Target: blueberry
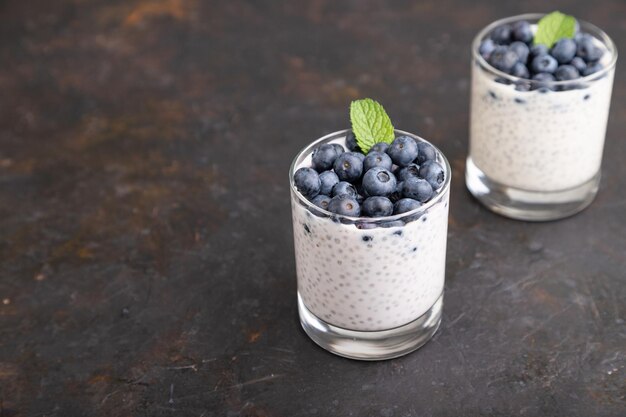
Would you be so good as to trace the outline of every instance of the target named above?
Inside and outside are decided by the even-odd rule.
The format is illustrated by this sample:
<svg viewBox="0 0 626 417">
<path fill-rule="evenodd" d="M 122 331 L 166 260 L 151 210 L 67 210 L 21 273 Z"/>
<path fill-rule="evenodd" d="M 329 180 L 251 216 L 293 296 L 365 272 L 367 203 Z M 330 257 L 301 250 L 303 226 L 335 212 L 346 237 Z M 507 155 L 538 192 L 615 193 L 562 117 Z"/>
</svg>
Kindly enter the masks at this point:
<svg viewBox="0 0 626 417">
<path fill-rule="evenodd" d="M 420 201 L 421 203 L 425 203 L 427 201 L 432 197 L 433 193 L 433 187 L 426 180 L 418 178 L 409 178 L 404 181 L 403 190 L 403 197 L 409 198 Z"/>
<path fill-rule="evenodd" d="M 594 38 L 590 35 L 586 34 L 579 39 L 577 46 L 577 50 L 576 54 L 587 62 L 593 62 L 598 60 L 604 55 L 604 50 L 597 46 L 596 46 Z"/>
<path fill-rule="evenodd" d="M 443 168 L 440 164 L 434 161 L 428 161 L 421 165 L 420 170 L 420 176 L 427 181 L 432 187 L 435 190 L 439 189 L 444 183 L 445 175 Z"/>
<path fill-rule="evenodd" d="M 332 198 L 328 205 L 328 211 L 345 216 L 349 216 L 356 217 L 360 216 L 360 206 L 356 199 L 352 197 L 345 195 L 340 195 Z"/>
<path fill-rule="evenodd" d="M 531 79 L 537 82 L 532 83 L 531 89 L 535 90 L 538 89 L 553 89 L 553 87 L 548 87 L 547 84 L 555 81 L 554 75 L 547 73 L 537 73 Z"/>
<path fill-rule="evenodd" d="M 507 48 L 497 48 L 491 55 L 488 61 L 492 66 L 501 71 L 508 73 L 512 70 L 513 66 L 518 62 L 519 58 L 517 54 L 513 51 Z"/>
<path fill-rule="evenodd" d="M 379 196 L 375 196 L 367 198 L 363 203 L 362 210 L 364 215 L 370 217 L 379 217 L 390 216 L 393 212 L 393 204 L 388 198 Z"/>
<path fill-rule="evenodd" d="M 338 156 L 345 152 L 345 150 L 343 146 L 335 143 L 331 145 L 335 148 Z"/>
<path fill-rule="evenodd" d="M 359 151 L 355 151 L 353 152 L 348 152 L 351 154 L 355 156 L 363 162 L 364 162 L 365 156 L 364 154 Z"/>
<path fill-rule="evenodd" d="M 320 194 L 310 201 L 317 206 L 325 210 L 327 210 L 331 199 L 329 196 Z"/>
<path fill-rule="evenodd" d="M 548 48 L 546 45 L 542 44 L 535 44 L 537 45 L 533 45 L 530 49 L 530 57 L 531 59 L 539 56 L 546 55 L 548 54 Z"/>
<path fill-rule="evenodd" d="M 294 182 L 297 189 L 301 194 L 310 199 L 318 195 L 319 193 L 321 184 L 319 176 L 317 172 L 311 168 L 304 168 L 304 167 L 297 170 L 294 175 Z"/>
<path fill-rule="evenodd" d="M 387 197 L 394 203 L 402 198 L 403 190 L 403 186 L 404 182 L 402 181 L 398 181 L 400 182 L 397 182 L 396 188 L 393 193 L 392 193 Z"/>
<path fill-rule="evenodd" d="M 399 200 L 394 204 L 394 209 L 393 214 L 400 214 L 408 212 L 417 209 L 422 205 L 419 201 L 408 198 L 403 198 Z"/>
<path fill-rule="evenodd" d="M 391 171 L 392 165 L 392 161 L 390 157 L 385 153 L 373 151 L 372 153 L 371 150 L 365 158 L 363 165 L 363 169 L 366 173 L 370 169 L 374 167 L 381 167 Z"/>
<path fill-rule="evenodd" d="M 332 189 L 332 195 L 333 197 L 342 195 L 346 195 L 352 197 L 356 199 L 358 194 L 355 186 L 345 181 L 341 181 L 336 184 Z"/>
<path fill-rule="evenodd" d="M 580 57 L 576 56 L 571 60 L 570 65 L 574 66 L 581 74 L 584 72 L 587 66 L 586 62 Z"/>
<path fill-rule="evenodd" d="M 366 172 L 362 180 L 363 187 L 368 196 L 387 196 L 395 191 L 397 184 L 395 176 L 388 170 L 379 167 L 375 167 Z"/>
<path fill-rule="evenodd" d="M 418 155 L 416 160 L 419 165 L 429 160 L 436 160 L 437 156 L 437 152 L 433 146 L 426 142 L 420 141 L 417 142 L 418 150 Z"/>
<path fill-rule="evenodd" d="M 395 164 L 402 167 L 408 165 L 415 160 L 418 155 L 418 148 L 414 139 L 405 135 L 395 137 L 395 139 L 387 150 L 387 153 Z"/>
<path fill-rule="evenodd" d="M 479 54 L 486 60 L 488 59 L 491 54 L 495 49 L 496 45 L 492 39 L 486 39 L 481 42 L 481 43 L 479 47 Z"/>
<path fill-rule="evenodd" d="M 520 62 L 524 64 L 526 64 L 527 61 L 530 53 L 528 46 L 524 43 L 520 41 L 517 41 L 510 44 L 509 49 L 516 53 Z"/>
<path fill-rule="evenodd" d="M 318 175 L 321 183 L 319 193 L 325 195 L 330 196 L 332 192 L 334 186 L 339 183 L 339 179 L 337 175 L 336 175 L 334 171 L 328 170 L 330 171 L 325 171 Z"/>
<path fill-rule="evenodd" d="M 512 30 L 510 25 L 505 24 L 497 27 L 491 32 L 490 36 L 493 41 L 499 44 L 508 44 L 511 40 Z"/>
<path fill-rule="evenodd" d="M 312 154 L 312 163 L 314 168 L 319 172 L 331 169 L 335 160 L 340 154 L 332 144 L 323 144 L 314 150 Z"/>
<path fill-rule="evenodd" d="M 352 130 L 349 130 L 346 136 L 346 144 L 347 148 L 351 151 L 358 151 L 359 149 L 358 145 L 356 141 L 356 137 L 354 134 Z"/>
<path fill-rule="evenodd" d="M 555 76 L 556 80 L 561 81 L 572 80 L 580 77 L 578 70 L 574 66 L 570 65 L 561 65 L 556 69 Z"/>
<path fill-rule="evenodd" d="M 529 71 L 525 64 L 519 62 L 517 63 L 516 63 L 511 72 L 512 75 L 516 77 L 527 79 L 530 77 Z"/>
<path fill-rule="evenodd" d="M 369 152 L 381 152 L 385 153 L 387 150 L 389 146 L 389 144 L 385 142 L 379 142 L 375 144 L 370 148 Z"/>
<path fill-rule="evenodd" d="M 604 68 L 602 64 L 599 62 L 593 62 L 595 63 L 590 63 L 583 71 L 583 76 L 587 76 L 595 73 L 600 71 Z"/>
<path fill-rule="evenodd" d="M 526 43 L 531 42 L 534 36 L 529 22 L 525 21 L 519 21 L 512 24 L 513 38 L 514 40 L 519 41 Z"/>
<path fill-rule="evenodd" d="M 363 167 L 363 163 L 360 157 L 358 157 L 356 152 L 346 152 L 335 159 L 333 168 L 338 177 L 342 181 L 355 181 L 362 175 Z"/>
<path fill-rule="evenodd" d="M 558 63 L 555 58 L 549 55 L 541 55 L 534 58 L 531 63 L 531 70 L 535 73 L 554 73 L 558 66 Z"/>
<path fill-rule="evenodd" d="M 570 62 L 575 56 L 577 51 L 577 47 L 576 42 L 572 39 L 567 38 L 563 38 L 556 42 L 556 44 L 551 48 L 550 54 L 556 59 L 559 64 L 565 64 Z"/>
<path fill-rule="evenodd" d="M 404 181 L 408 179 L 409 178 L 413 177 L 417 178 L 419 175 L 419 165 L 415 164 L 416 163 L 412 163 L 408 165 L 409 166 L 398 168 L 396 176 L 398 181 Z"/>
</svg>

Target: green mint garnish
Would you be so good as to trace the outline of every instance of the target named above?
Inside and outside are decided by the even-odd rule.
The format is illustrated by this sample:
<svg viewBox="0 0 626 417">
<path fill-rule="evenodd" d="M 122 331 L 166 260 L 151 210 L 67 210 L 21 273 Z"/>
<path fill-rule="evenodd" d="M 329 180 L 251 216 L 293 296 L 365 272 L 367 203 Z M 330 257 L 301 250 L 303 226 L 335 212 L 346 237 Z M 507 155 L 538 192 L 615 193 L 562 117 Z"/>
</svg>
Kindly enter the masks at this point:
<svg viewBox="0 0 626 417">
<path fill-rule="evenodd" d="M 355 135 L 357 143 L 362 152 L 367 153 L 374 144 L 381 142 L 391 143 L 394 139 L 394 129 L 390 119 L 382 105 L 371 99 L 367 98 L 358 100 L 352 102 L 350 108 L 350 117 L 353 131 Z"/>
<path fill-rule="evenodd" d="M 539 20 L 537 30 L 534 39 L 534 44 L 542 44 L 550 48 L 559 40 L 563 38 L 573 38 L 576 30 L 576 20 L 573 16 L 566 15 L 557 11 L 551 13 L 546 15 Z"/>
</svg>

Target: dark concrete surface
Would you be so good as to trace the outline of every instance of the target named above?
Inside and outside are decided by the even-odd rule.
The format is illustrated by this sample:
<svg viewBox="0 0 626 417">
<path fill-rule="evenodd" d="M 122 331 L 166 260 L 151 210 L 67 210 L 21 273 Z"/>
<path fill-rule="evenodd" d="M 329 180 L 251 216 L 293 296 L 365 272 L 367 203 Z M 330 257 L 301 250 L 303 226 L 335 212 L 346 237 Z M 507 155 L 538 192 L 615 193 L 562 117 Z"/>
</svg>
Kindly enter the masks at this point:
<svg viewBox="0 0 626 417">
<path fill-rule="evenodd" d="M 618 63 L 600 192 L 592 207 L 571 219 L 545 224 L 530 224 L 501 218 L 480 207 L 465 190 L 463 176 L 468 128 L 469 42 L 478 29 L 496 18 L 523 12 L 559 9 L 598 24 L 626 49 L 626 4 L 621 0 L 564 2 L 520 1 L 366 1 L 6 0 L 0 2 L 0 416 L 385 416 L 626 416 L 626 308 L 626 64 Z M 287 171 L 293 155 L 312 139 L 347 126 L 349 100 L 369 96 L 384 103 L 396 127 L 421 134 L 441 147 L 454 165 L 443 326 L 429 345 L 403 359 L 364 364 L 336 357 L 315 346 L 299 328 Z"/>
</svg>

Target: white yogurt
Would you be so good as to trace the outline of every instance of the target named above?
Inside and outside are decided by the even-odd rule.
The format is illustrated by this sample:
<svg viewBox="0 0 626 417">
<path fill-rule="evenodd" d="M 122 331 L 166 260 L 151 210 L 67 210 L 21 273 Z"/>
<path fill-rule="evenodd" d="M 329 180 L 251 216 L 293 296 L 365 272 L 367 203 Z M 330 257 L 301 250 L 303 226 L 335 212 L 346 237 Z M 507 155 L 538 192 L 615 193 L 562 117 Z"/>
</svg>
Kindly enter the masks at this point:
<svg viewBox="0 0 626 417">
<path fill-rule="evenodd" d="M 371 331 L 391 329 L 414 321 L 428 311 L 442 294 L 444 285 L 449 188 L 444 193 L 434 197 L 435 203 L 417 219 L 401 227 L 361 229 L 352 224 L 344 224 L 314 214 L 294 197 L 292 201 L 293 223 L 299 294 L 307 308 L 320 319 L 335 326 L 358 331 Z M 308 166 L 308 158 L 299 166 Z"/>
<path fill-rule="evenodd" d="M 475 62 L 472 69 L 471 115 L 470 124 L 470 156 L 475 165 L 491 180 L 511 187 L 534 191 L 559 191 L 578 186 L 593 178 L 600 170 L 612 89 L 614 68 L 602 78 L 587 84 L 586 88 L 564 91 L 554 91 L 542 92 L 538 90 L 526 92 L 516 91 L 514 86 L 495 82 L 493 77 Z M 602 60 L 610 61 L 608 50 Z"/>
</svg>

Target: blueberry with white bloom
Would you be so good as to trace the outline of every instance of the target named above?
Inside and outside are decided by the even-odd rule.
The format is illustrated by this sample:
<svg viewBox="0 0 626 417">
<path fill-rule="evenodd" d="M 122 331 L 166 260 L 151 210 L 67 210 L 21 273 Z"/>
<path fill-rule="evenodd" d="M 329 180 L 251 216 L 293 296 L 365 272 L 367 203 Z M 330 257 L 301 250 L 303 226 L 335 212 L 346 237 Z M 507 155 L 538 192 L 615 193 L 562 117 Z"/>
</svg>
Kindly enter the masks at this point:
<svg viewBox="0 0 626 417">
<path fill-rule="evenodd" d="M 349 130 L 346 135 L 346 144 L 347 148 L 351 151 L 355 151 L 359 149 L 354 132 L 351 130 Z"/>
<path fill-rule="evenodd" d="M 525 64 L 518 62 L 513 68 L 510 74 L 516 77 L 527 79 L 530 77 L 529 71 Z"/>
<path fill-rule="evenodd" d="M 337 148 L 331 144 L 323 144 L 314 150 L 312 154 L 312 163 L 314 168 L 319 172 L 331 169 L 335 160 L 342 152 L 337 153 Z"/>
<path fill-rule="evenodd" d="M 443 184 L 445 179 L 445 173 L 443 167 L 438 163 L 434 161 L 428 161 L 420 166 L 420 177 L 424 178 L 432 187 L 435 190 L 439 189 Z"/>
<path fill-rule="evenodd" d="M 553 87 L 548 85 L 553 82 L 556 81 L 553 74 L 547 73 L 540 73 L 533 75 L 532 80 L 534 81 L 532 84 L 531 89 L 535 90 L 540 89 L 543 91 L 553 90 Z"/>
<path fill-rule="evenodd" d="M 508 73 L 512 70 L 513 66 L 519 61 L 518 55 L 513 51 L 508 48 L 504 47 L 500 47 L 493 51 L 488 60 L 489 64 L 501 71 Z"/>
<path fill-rule="evenodd" d="M 356 152 L 346 152 L 335 159 L 333 169 L 341 181 L 355 181 L 362 175 L 363 167 L 363 162 Z"/>
<path fill-rule="evenodd" d="M 519 41 L 526 43 L 531 42 L 534 36 L 529 22 L 525 21 L 519 21 L 512 24 L 513 38 L 514 40 Z"/>
<path fill-rule="evenodd" d="M 370 149 L 369 152 L 386 152 L 389 146 L 389 144 L 385 142 L 377 142 L 379 143 L 375 143 Z"/>
<path fill-rule="evenodd" d="M 332 197 L 343 195 L 347 195 L 351 197 L 356 198 L 358 194 L 355 186 L 348 182 L 344 181 L 339 181 L 332 189 Z"/>
<path fill-rule="evenodd" d="M 320 194 L 311 200 L 312 203 L 317 206 L 325 210 L 327 210 L 331 199 L 329 196 Z"/>
<path fill-rule="evenodd" d="M 577 50 L 576 54 L 587 62 L 594 62 L 600 59 L 604 55 L 604 50 L 597 46 L 594 40 L 594 38 L 590 35 L 587 34 L 582 36 L 577 45 Z"/>
<path fill-rule="evenodd" d="M 558 63 L 555 58 L 549 55 L 541 55 L 534 58 L 531 63 L 531 70 L 535 73 L 554 73 L 558 67 Z"/>
<path fill-rule="evenodd" d="M 390 216 L 393 212 L 393 204 L 388 198 L 380 196 L 375 196 L 367 198 L 363 203 L 362 206 L 362 211 L 365 216 L 372 217 L 379 217 Z"/>
<path fill-rule="evenodd" d="M 509 49 L 516 53 L 519 59 L 519 62 L 526 64 L 527 61 L 530 53 L 530 51 L 528 47 L 525 43 L 518 41 L 517 41 L 510 44 Z"/>
<path fill-rule="evenodd" d="M 393 214 L 400 214 L 408 212 L 417 209 L 422 205 L 419 201 L 409 198 L 403 198 L 399 200 L 394 204 L 394 209 Z"/>
<path fill-rule="evenodd" d="M 600 71 L 604 68 L 602 64 L 599 62 L 593 62 L 595 63 L 590 63 L 583 71 L 583 76 L 587 76 L 595 73 Z"/>
<path fill-rule="evenodd" d="M 297 189 L 301 194 L 308 198 L 312 198 L 318 195 L 320 190 L 320 185 L 321 185 L 318 173 L 311 168 L 306 168 L 304 167 L 297 170 L 294 175 L 294 182 Z"/>
<path fill-rule="evenodd" d="M 339 144 L 335 143 L 331 145 L 335 148 L 338 156 L 345 152 L 345 150 L 343 146 Z"/>
<path fill-rule="evenodd" d="M 419 165 L 415 164 L 416 163 L 412 163 L 408 165 L 409 166 L 399 168 L 397 171 L 396 176 L 398 181 L 404 181 L 408 179 L 409 178 L 413 177 L 417 178 L 419 175 Z"/>
<path fill-rule="evenodd" d="M 388 196 L 394 192 L 397 185 L 397 181 L 394 175 L 389 170 L 379 167 L 375 167 L 366 172 L 363 177 L 362 184 L 364 189 L 368 196 Z"/>
<path fill-rule="evenodd" d="M 345 195 L 339 195 L 332 198 L 328 205 L 328 211 L 338 214 L 348 216 L 356 217 L 360 216 L 361 211 L 360 206 L 356 199 L 352 197 Z"/>
<path fill-rule="evenodd" d="M 559 64 L 567 64 L 573 59 L 576 54 L 577 48 L 576 42 L 572 39 L 567 38 L 563 38 L 556 42 L 556 44 L 551 48 L 550 54 L 556 59 Z"/>
<path fill-rule="evenodd" d="M 585 69 L 586 69 L 587 65 L 585 61 L 581 58 L 577 56 L 573 58 L 569 64 L 573 66 L 582 74 Z"/>
<path fill-rule="evenodd" d="M 433 195 L 433 188 L 427 180 L 413 177 L 408 179 L 404 181 L 403 190 L 403 196 L 407 198 L 411 198 L 419 201 L 423 203 L 427 202 Z"/>
<path fill-rule="evenodd" d="M 339 183 L 339 179 L 335 172 L 331 170 L 323 172 L 319 174 L 320 184 L 320 194 L 330 196 L 332 192 L 334 186 Z"/>
<path fill-rule="evenodd" d="M 387 152 L 394 164 L 402 167 L 406 166 L 415 160 L 418 155 L 418 148 L 414 139 L 406 135 L 402 135 L 395 138 L 395 139 L 387 150 Z"/>
<path fill-rule="evenodd" d="M 479 47 L 479 53 L 484 59 L 488 59 L 491 54 L 495 49 L 496 45 L 492 39 L 486 39 L 481 42 L 481 43 Z"/>
<path fill-rule="evenodd" d="M 495 42 L 499 44 L 508 44 L 511 40 L 512 30 L 510 25 L 505 24 L 494 28 L 490 35 L 491 39 Z"/>
<path fill-rule="evenodd" d="M 417 142 L 418 150 L 418 155 L 416 161 L 419 165 L 429 160 L 436 160 L 437 154 L 435 148 L 427 142 L 419 141 Z"/>
<path fill-rule="evenodd" d="M 557 68 L 555 73 L 555 77 L 557 81 L 563 81 L 572 80 L 580 77 L 578 70 L 574 66 L 570 65 L 562 65 Z"/>
<path fill-rule="evenodd" d="M 386 169 L 391 170 L 393 164 L 391 158 L 385 153 L 373 151 L 375 152 L 370 151 L 364 160 L 363 165 L 363 169 L 365 173 L 373 167 L 381 167 Z"/>
<path fill-rule="evenodd" d="M 546 45 L 542 44 L 535 44 L 537 45 L 533 45 L 530 49 L 530 57 L 531 59 L 539 56 L 548 54 L 548 48 Z"/>
</svg>

